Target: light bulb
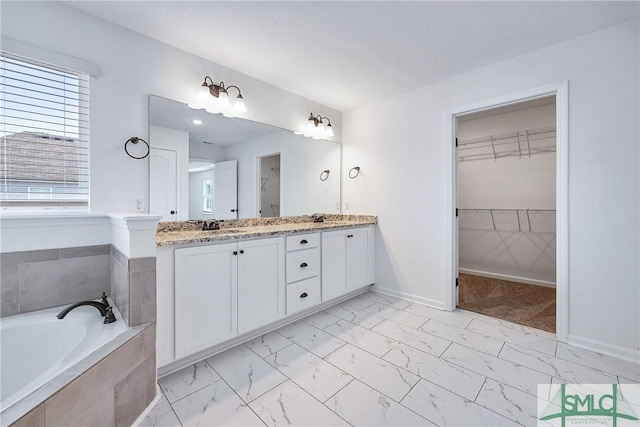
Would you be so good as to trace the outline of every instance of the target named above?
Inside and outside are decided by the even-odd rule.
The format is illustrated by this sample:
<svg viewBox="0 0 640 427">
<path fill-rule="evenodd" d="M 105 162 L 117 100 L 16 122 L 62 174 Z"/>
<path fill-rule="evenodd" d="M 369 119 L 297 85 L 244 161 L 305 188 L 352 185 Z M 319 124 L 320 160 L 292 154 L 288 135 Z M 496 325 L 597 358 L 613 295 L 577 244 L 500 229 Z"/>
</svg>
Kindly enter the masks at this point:
<svg viewBox="0 0 640 427">
<path fill-rule="evenodd" d="M 222 109 L 226 109 L 230 107 L 230 105 L 227 92 L 223 91 L 219 91 L 218 99 L 217 103 L 219 108 Z"/>
<path fill-rule="evenodd" d="M 243 98 L 240 94 L 236 99 L 235 103 L 233 107 L 233 111 L 236 113 L 243 113 L 247 112 L 247 109 Z"/>
<path fill-rule="evenodd" d="M 200 97 L 203 98 L 204 98 L 208 96 L 211 96 L 209 86 L 208 86 L 204 84 L 201 86 Z"/>
<path fill-rule="evenodd" d="M 334 132 L 333 132 L 331 124 L 328 124 L 326 128 L 325 133 L 326 137 L 331 137 L 335 136 Z"/>
</svg>

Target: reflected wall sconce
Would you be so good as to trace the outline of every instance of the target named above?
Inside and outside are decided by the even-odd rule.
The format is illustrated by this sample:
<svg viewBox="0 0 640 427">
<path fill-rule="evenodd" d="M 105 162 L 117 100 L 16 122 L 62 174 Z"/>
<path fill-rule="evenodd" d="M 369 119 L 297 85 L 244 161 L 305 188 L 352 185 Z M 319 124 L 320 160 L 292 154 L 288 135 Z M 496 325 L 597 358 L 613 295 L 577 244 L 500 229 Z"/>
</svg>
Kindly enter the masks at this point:
<svg viewBox="0 0 640 427">
<path fill-rule="evenodd" d="M 330 170 L 324 170 L 320 175 L 320 180 L 322 181 L 326 181 L 328 178 L 330 174 Z"/>
<path fill-rule="evenodd" d="M 351 168 L 348 173 L 348 177 L 351 179 L 354 179 L 359 175 L 360 171 L 360 167 L 358 166 Z"/>
<path fill-rule="evenodd" d="M 241 91 L 238 86 L 234 85 L 225 86 L 223 80 L 218 84 L 213 82 L 210 76 L 205 76 L 204 80 L 201 86 L 202 91 L 201 93 L 203 106 L 188 104 L 191 108 L 203 108 L 212 113 L 222 113 L 226 116 L 248 112 Z M 233 88 L 239 92 L 233 105 L 230 103 L 228 90 Z"/>
<path fill-rule="evenodd" d="M 334 134 L 330 120 L 328 117 L 324 117 L 320 115 L 314 116 L 313 113 L 310 113 L 306 128 L 302 136 L 308 137 L 312 137 L 314 139 L 326 139 L 334 136 Z"/>
</svg>

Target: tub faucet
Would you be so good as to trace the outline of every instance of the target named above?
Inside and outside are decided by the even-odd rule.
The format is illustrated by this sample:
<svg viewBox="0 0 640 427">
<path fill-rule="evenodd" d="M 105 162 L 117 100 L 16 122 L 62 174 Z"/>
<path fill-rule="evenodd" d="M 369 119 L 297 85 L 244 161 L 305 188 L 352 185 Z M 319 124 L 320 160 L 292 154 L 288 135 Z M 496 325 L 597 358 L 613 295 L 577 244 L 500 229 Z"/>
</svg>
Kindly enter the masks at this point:
<svg viewBox="0 0 640 427">
<path fill-rule="evenodd" d="M 112 309 L 109 305 L 107 300 L 106 293 L 103 292 L 102 298 L 102 302 L 90 301 L 84 301 L 73 304 L 67 307 L 58 314 L 57 317 L 59 319 L 63 319 L 69 312 L 78 307 L 83 306 L 92 306 L 98 309 L 103 317 L 105 317 L 104 322 L 106 324 L 112 323 L 116 321 L 116 319 Z"/>
</svg>

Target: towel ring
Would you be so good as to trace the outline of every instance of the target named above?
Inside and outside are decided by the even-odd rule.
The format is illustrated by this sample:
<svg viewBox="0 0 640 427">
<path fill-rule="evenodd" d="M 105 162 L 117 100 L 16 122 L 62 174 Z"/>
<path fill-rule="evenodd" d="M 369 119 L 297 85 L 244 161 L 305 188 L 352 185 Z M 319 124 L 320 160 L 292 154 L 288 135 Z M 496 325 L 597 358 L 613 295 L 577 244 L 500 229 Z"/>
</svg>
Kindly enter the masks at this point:
<svg viewBox="0 0 640 427">
<path fill-rule="evenodd" d="M 320 175 L 320 180 L 322 181 L 326 181 L 328 179 L 330 172 L 330 170 L 324 170 Z"/>
<path fill-rule="evenodd" d="M 360 171 L 360 167 L 358 166 L 351 168 L 348 174 L 349 178 L 354 179 L 359 175 Z M 355 171 L 355 173 L 352 172 Z"/>
<path fill-rule="evenodd" d="M 148 143 L 144 140 L 140 138 L 136 137 L 132 137 L 126 141 L 124 145 L 124 149 L 127 155 L 134 159 L 143 159 L 147 157 L 149 155 L 150 151 L 150 147 Z M 147 149 L 147 153 L 144 156 L 138 157 L 132 155 L 128 152 L 127 145 L 130 141 L 132 144 L 136 144 L 140 141 L 141 141 L 145 144 Z"/>
</svg>

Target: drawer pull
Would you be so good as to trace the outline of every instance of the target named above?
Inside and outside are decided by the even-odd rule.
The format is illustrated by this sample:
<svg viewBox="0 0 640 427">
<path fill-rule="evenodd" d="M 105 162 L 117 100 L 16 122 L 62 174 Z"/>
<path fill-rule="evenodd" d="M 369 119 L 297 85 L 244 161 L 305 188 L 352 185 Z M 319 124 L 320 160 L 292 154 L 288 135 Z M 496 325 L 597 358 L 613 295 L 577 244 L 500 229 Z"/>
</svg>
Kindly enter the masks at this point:
<svg viewBox="0 0 640 427">
<path fill-rule="evenodd" d="M 305 239 L 302 239 L 300 242 L 301 245 L 307 244 L 309 242 Z"/>
<path fill-rule="evenodd" d="M 346 236 L 348 237 L 346 238 L 353 238 L 353 235 L 351 234 Z"/>
<path fill-rule="evenodd" d="M 304 262 L 300 264 L 300 268 L 303 268 L 308 267 L 308 264 L 305 262 Z"/>
<path fill-rule="evenodd" d="M 244 250 L 240 250 L 239 252 L 240 254 L 244 254 Z"/>
<path fill-rule="evenodd" d="M 233 255 L 237 255 L 239 253 L 237 251 L 233 251 Z"/>
<path fill-rule="evenodd" d="M 300 297 L 301 298 L 305 298 L 309 295 L 305 292 L 301 294 Z"/>
</svg>

